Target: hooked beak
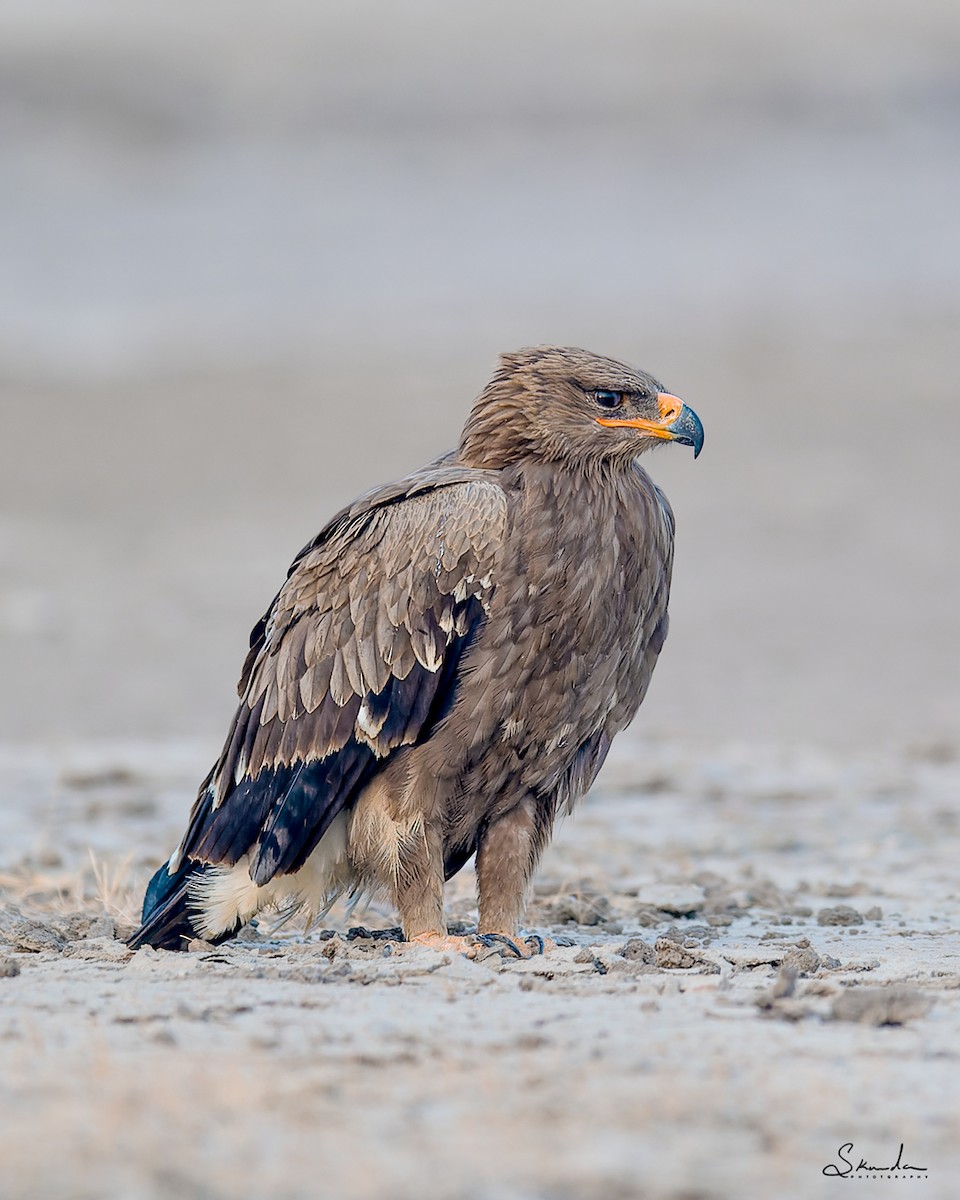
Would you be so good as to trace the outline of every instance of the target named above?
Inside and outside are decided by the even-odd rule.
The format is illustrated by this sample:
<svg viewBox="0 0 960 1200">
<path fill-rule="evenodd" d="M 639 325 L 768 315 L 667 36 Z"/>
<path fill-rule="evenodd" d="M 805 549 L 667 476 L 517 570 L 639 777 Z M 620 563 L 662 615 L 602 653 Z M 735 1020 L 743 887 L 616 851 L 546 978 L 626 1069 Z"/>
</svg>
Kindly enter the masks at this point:
<svg viewBox="0 0 960 1200">
<path fill-rule="evenodd" d="M 626 427 L 636 429 L 656 438 L 673 441 L 693 447 L 695 459 L 701 451 L 704 439 L 703 427 L 696 413 L 678 398 L 668 393 L 658 393 L 657 400 L 660 416 L 660 420 L 596 418 L 598 423 L 607 427 Z"/>
</svg>

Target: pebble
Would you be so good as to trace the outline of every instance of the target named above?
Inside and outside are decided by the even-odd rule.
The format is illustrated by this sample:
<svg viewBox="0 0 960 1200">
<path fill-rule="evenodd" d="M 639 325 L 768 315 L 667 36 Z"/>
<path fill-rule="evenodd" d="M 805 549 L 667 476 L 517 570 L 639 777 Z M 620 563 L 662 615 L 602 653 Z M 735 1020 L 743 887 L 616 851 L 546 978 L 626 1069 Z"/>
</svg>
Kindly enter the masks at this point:
<svg viewBox="0 0 960 1200">
<path fill-rule="evenodd" d="M 842 904 L 821 908 L 817 914 L 817 923 L 821 926 L 845 926 L 860 925 L 864 923 L 864 916 L 858 911 L 849 905 Z"/>
</svg>

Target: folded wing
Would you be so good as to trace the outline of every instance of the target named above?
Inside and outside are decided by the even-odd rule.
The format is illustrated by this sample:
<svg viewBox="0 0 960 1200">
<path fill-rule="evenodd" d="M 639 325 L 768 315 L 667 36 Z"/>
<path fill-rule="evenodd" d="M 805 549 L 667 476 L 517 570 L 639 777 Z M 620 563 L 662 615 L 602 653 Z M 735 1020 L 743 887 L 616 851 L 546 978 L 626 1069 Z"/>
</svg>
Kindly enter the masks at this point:
<svg viewBox="0 0 960 1200">
<path fill-rule="evenodd" d="M 452 705 L 464 653 L 485 619 L 496 580 L 498 555 L 504 536 L 507 501 L 493 479 L 454 467 L 440 467 L 363 499 L 337 517 L 298 557 L 269 611 L 254 629 L 240 687 L 241 702 L 222 754 L 199 794 L 183 841 L 168 867 L 173 873 L 185 859 L 230 866 L 249 853 L 251 877 L 257 885 L 301 867 L 338 813 L 350 808 L 363 787 L 399 748 L 422 741 Z"/>
</svg>

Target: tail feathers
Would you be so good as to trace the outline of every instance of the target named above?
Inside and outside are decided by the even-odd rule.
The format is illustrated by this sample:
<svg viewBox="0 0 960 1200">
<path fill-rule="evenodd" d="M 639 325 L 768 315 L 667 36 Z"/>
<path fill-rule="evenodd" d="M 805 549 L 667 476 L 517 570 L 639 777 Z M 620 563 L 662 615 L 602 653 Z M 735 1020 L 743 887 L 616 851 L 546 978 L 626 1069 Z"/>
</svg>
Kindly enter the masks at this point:
<svg viewBox="0 0 960 1200">
<path fill-rule="evenodd" d="M 170 950 L 184 950 L 191 939 L 201 936 L 193 924 L 191 908 L 191 892 L 194 879 L 212 869 L 207 865 L 185 860 L 175 872 L 170 873 L 166 863 L 153 875 L 145 894 L 140 927 L 127 942 L 134 951 L 145 945 Z M 239 920 L 237 925 L 214 938 L 205 939 L 216 944 L 234 936 L 240 926 Z"/>
</svg>

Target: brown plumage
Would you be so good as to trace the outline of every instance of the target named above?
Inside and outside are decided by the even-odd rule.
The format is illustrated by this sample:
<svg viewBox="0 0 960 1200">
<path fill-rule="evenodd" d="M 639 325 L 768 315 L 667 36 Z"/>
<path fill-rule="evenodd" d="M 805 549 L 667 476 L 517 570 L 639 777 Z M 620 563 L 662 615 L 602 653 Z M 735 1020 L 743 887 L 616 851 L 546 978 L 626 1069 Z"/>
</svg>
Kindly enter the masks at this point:
<svg viewBox="0 0 960 1200">
<path fill-rule="evenodd" d="M 580 349 L 540 347 L 506 355 L 472 409 L 458 449 L 407 478 L 368 494 L 337 515 L 297 557 L 282 588 L 253 632 L 239 687 L 241 702 L 221 755 L 201 788 L 181 845 L 147 888 L 142 926 L 130 943 L 179 948 L 192 936 L 222 940 L 265 907 L 302 907 L 314 916 L 344 892 L 383 892 L 397 904 L 406 937 L 446 946 L 442 886 L 476 852 L 481 934 L 515 939 L 527 884 L 560 810 L 569 810 L 590 786 L 616 734 L 631 721 L 644 695 L 666 634 L 674 523 L 668 502 L 635 460 L 658 441 L 676 440 L 700 450 L 703 434 L 698 418 L 649 375 Z"/>
</svg>

